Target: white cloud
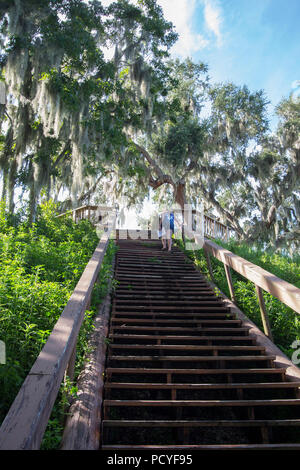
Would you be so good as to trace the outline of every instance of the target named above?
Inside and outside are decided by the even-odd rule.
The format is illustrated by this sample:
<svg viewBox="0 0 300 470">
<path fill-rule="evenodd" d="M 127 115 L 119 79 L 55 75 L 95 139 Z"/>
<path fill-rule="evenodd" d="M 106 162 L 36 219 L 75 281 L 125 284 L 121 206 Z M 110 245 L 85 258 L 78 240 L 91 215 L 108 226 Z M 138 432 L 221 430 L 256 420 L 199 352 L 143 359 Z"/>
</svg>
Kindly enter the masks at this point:
<svg viewBox="0 0 300 470">
<path fill-rule="evenodd" d="M 112 2 L 113 4 L 113 0 L 101 0 L 101 3 L 104 7 L 108 7 Z"/>
<path fill-rule="evenodd" d="M 221 26 L 222 20 L 222 13 L 221 9 L 218 4 L 215 0 L 204 0 L 204 17 L 206 25 L 209 30 L 213 32 L 217 39 L 217 44 L 220 46 L 222 42 Z"/>
<path fill-rule="evenodd" d="M 182 57 L 190 56 L 194 53 L 202 49 L 208 45 L 209 41 L 200 34 L 194 31 L 192 25 L 194 15 L 196 11 L 197 1 L 195 0 L 158 0 L 158 3 L 162 8 L 166 19 L 174 24 L 176 31 L 179 35 L 178 41 L 175 44 L 172 49 L 173 56 L 174 55 Z"/>
<path fill-rule="evenodd" d="M 292 82 L 291 87 L 293 89 L 298 89 L 300 86 L 300 80 L 296 80 Z"/>
<path fill-rule="evenodd" d="M 196 13 L 196 9 L 199 4 L 199 0 L 157 0 L 157 3 L 162 7 L 164 15 L 167 21 L 171 21 L 174 25 L 175 29 L 179 36 L 178 40 L 172 48 L 171 52 L 173 56 L 178 56 L 182 58 L 189 56 L 198 51 L 204 48 L 209 44 L 209 40 L 202 35 L 193 30 L 193 18 Z M 208 24 L 212 25 L 214 21 L 216 22 L 213 17 L 213 9 L 208 9 Z M 115 0 L 101 0 L 102 6 L 108 6 Z M 138 0 L 131 0 L 134 5 Z M 206 2 L 209 0 L 200 0 Z"/>
</svg>

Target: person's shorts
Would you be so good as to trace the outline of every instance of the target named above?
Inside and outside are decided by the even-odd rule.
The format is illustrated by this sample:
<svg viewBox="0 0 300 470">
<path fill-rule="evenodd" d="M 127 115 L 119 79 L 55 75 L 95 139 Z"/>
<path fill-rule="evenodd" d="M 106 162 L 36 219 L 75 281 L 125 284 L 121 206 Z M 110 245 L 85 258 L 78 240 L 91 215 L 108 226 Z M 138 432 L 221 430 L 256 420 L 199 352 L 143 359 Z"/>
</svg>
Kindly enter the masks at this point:
<svg viewBox="0 0 300 470">
<path fill-rule="evenodd" d="M 174 234 L 174 229 L 173 229 L 168 226 L 169 227 L 164 227 L 163 225 L 162 230 L 162 238 L 164 238 L 171 239 L 173 234 Z"/>
</svg>

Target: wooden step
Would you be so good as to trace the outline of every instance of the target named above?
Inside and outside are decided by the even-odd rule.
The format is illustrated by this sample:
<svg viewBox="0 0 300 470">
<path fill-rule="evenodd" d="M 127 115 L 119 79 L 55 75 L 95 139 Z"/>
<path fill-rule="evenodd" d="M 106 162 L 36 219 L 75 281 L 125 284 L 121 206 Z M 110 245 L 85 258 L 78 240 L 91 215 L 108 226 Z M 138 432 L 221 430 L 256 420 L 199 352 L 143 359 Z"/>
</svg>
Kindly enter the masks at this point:
<svg viewBox="0 0 300 470">
<path fill-rule="evenodd" d="M 265 348 L 260 346 L 234 346 L 212 345 L 156 345 L 123 344 L 109 344 L 109 348 L 112 350 L 133 350 L 131 349 L 140 350 L 168 350 L 197 351 L 219 351 L 242 352 L 251 352 L 255 351 L 260 353 L 265 352 Z"/>
<path fill-rule="evenodd" d="M 229 307 L 224 307 L 224 303 L 215 299 L 211 300 L 206 300 L 202 299 L 198 300 L 171 300 L 167 299 L 157 300 L 151 298 L 135 299 L 119 299 L 116 295 L 113 303 L 116 309 L 125 306 L 130 305 L 130 307 L 135 305 L 139 306 L 140 304 L 144 308 L 149 305 L 154 306 L 156 305 L 160 307 L 163 306 L 172 309 L 176 306 L 188 307 L 192 306 L 198 308 L 207 307 L 220 308 L 220 310 L 226 309 L 226 311 L 230 311 Z"/>
<path fill-rule="evenodd" d="M 163 294 L 148 293 L 147 291 L 141 294 L 136 293 L 132 293 L 128 294 L 128 290 L 126 293 L 121 293 L 117 290 L 114 296 L 114 300 L 119 302 L 132 300 L 137 301 L 142 300 L 157 301 L 160 299 L 168 301 L 170 299 L 173 303 L 177 299 L 182 302 L 188 302 L 192 299 L 201 302 L 211 301 L 213 299 L 219 300 L 222 298 L 214 296 L 213 292 L 209 295 L 200 296 L 199 293 L 191 295 L 186 295 L 179 293 L 176 295 L 172 295 L 172 296 L 167 293 Z"/>
<path fill-rule="evenodd" d="M 234 332 L 239 334 L 241 333 L 245 333 L 245 335 L 248 335 L 250 327 L 237 327 L 233 328 L 225 327 L 226 328 L 218 327 L 199 327 L 195 326 L 190 328 L 188 327 L 178 327 L 166 326 L 168 327 L 160 326 L 142 326 L 134 325 L 130 326 L 124 325 L 120 326 L 116 326 L 112 324 L 111 326 L 111 330 L 120 330 L 125 332 L 126 330 L 147 331 L 151 332 L 155 331 L 168 332 L 173 332 L 175 337 L 176 332 L 195 332 L 195 334 L 204 333 L 209 333 L 213 332 L 214 334 L 219 333 L 232 333 Z M 203 338 L 207 338 L 204 335 Z"/>
<path fill-rule="evenodd" d="M 270 399 L 268 400 L 103 400 L 104 407 L 170 407 L 200 407 L 254 407 L 285 406 L 300 406 L 300 399 Z"/>
<path fill-rule="evenodd" d="M 105 389 L 127 389 L 131 390 L 136 389 L 142 389 L 146 390 L 150 389 L 167 390 L 212 390 L 210 389 L 219 390 L 228 390 L 251 389 L 293 389 L 298 390 L 300 386 L 300 382 L 267 382 L 263 383 L 259 382 L 245 383 L 172 383 L 142 383 L 138 382 L 134 383 L 118 382 L 107 382 L 105 385 Z"/>
<path fill-rule="evenodd" d="M 294 443 L 296 444 L 230 444 L 224 445 L 220 444 L 208 445 L 195 445 L 191 444 L 183 445 L 153 445 L 149 444 L 145 445 L 101 445 L 103 450 L 147 450 L 167 450 L 172 451 L 185 450 L 218 451 L 231 451 L 250 450 L 248 451 L 258 450 L 262 451 L 263 450 L 296 450 L 296 451 L 300 450 L 300 444 Z"/>
<path fill-rule="evenodd" d="M 118 274 L 125 273 L 136 273 L 139 267 L 143 273 L 156 272 L 160 272 L 162 273 L 167 272 L 171 272 L 173 276 L 173 274 L 189 273 L 196 274 L 199 278 L 199 275 L 195 269 L 187 265 L 181 264 L 182 265 L 175 264 L 171 265 L 167 263 L 159 262 L 149 262 L 148 264 L 142 263 L 136 265 L 124 264 L 119 263 L 118 267 L 116 271 Z"/>
<path fill-rule="evenodd" d="M 166 278 L 163 282 L 149 282 L 149 280 L 141 281 L 137 281 L 132 283 L 127 280 L 123 280 L 121 277 L 116 285 L 116 292 L 124 291 L 126 294 L 130 288 L 129 294 L 133 291 L 140 292 L 146 292 L 150 294 L 156 295 L 173 294 L 177 294 L 181 292 L 186 293 L 198 294 L 200 297 L 203 295 L 203 291 L 207 291 L 212 294 L 215 294 L 215 292 L 209 284 L 205 281 L 200 281 L 199 279 L 198 285 L 191 285 L 188 283 L 182 283 L 173 279 L 170 283 Z M 164 287 L 166 285 L 168 285 L 168 289 L 167 293 Z"/>
<path fill-rule="evenodd" d="M 137 285 L 145 285 L 145 282 L 147 285 L 156 286 L 169 285 L 174 287 L 174 284 L 179 284 L 183 287 L 196 287 L 205 286 L 209 287 L 209 283 L 197 274 L 193 275 L 185 275 L 176 277 L 169 274 L 171 273 L 159 274 L 153 274 L 153 275 L 141 273 L 133 275 L 132 274 L 126 275 L 122 273 L 118 276 L 117 271 L 115 277 L 118 281 L 118 277 L 120 277 L 120 281 L 124 283 L 129 283 L 130 277 L 134 280 Z"/>
<path fill-rule="evenodd" d="M 194 285 L 207 285 L 207 281 L 203 280 L 203 278 L 199 277 L 198 273 L 192 273 L 186 272 L 176 273 L 171 270 L 163 272 L 161 271 L 150 270 L 146 272 L 121 272 L 117 270 L 115 274 L 116 279 L 120 278 L 124 281 L 128 281 L 130 279 L 143 282 L 146 280 L 154 284 L 160 283 L 162 279 L 171 284 L 176 280 L 176 282 L 192 283 Z"/>
<path fill-rule="evenodd" d="M 168 312 L 162 311 L 166 309 L 162 308 L 159 312 L 157 311 L 153 312 L 151 307 L 149 307 L 149 313 L 146 308 L 138 307 L 141 309 L 133 312 L 133 309 L 130 311 L 115 310 L 113 307 L 112 314 L 112 318 L 117 318 L 121 316 L 138 316 L 138 318 L 145 318 L 150 316 L 152 318 L 161 318 L 168 317 L 183 318 L 184 321 L 187 317 L 201 318 L 223 318 L 224 320 L 236 318 L 235 315 L 228 312 L 193 312 L 185 311 L 181 313 L 175 313 L 172 311 Z"/>
<path fill-rule="evenodd" d="M 272 420 L 199 420 L 201 421 L 193 420 L 178 420 L 174 421 L 168 420 L 115 420 L 109 419 L 111 420 L 103 420 L 103 427 L 137 427 L 141 428 L 145 427 L 170 428 L 185 428 L 214 427 L 276 427 L 288 427 L 286 426 L 300 427 L 300 419 L 292 419 L 280 420 L 276 419 Z"/>
<path fill-rule="evenodd" d="M 244 342 L 248 342 L 255 343 L 255 338 L 248 336 L 203 336 L 181 335 L 153 335 L 149 334 L 145 335 L 131 334 L 110 334 L 109 338 L 113 340 L 138 340 L 145 341 L 152 340 L 157 342 L 160 341 L 201 341 L 199 342 L 216 341 L 237 342 L 239 341 Z"/>
<path fill-rule="evenodd" d="M 159 324 L 164 325 L 177 323 L 178 324 L 182 324 L 206 325 L 210 324 L 219 325 L 235 325 L 240 326 L 242 322 L 239 320 L 218 320 L 210 319 L 212 320 L 204 319 L 200 319 L 202 318 L 190 320 L 188 319 L 161 319 L 157 318 L 153 319 L 135 318 L 127 318 L 129 317 L 122 318 L 118 318 L 112 317 L 111 321 L 115 324 L 118 323 L 135 323 L 133 324 L 142 323 L 150 323 L 150 325 Z"/>
<path fill-rule="evenodd" d="M 272 375 L 280 377 L 284 376 L 285 372 L 285 368 L 247 368 L 243 369 L 237 368 L 229 368 L 211 369 L 207 368 L 203 369 L 197 368 L 197 369 L 175 368 L 155 368 L 151 367 L 147 368 L 121 368 L 108 366 L 106 369 L 106 375 L 119 374 L 127 375 L 131 374 L 156 375 L 169 375 L 170 380 L 172 376 L 177 375 L 208 376 L 230 375 L 228 376 L 243 375 L 247 376 L 252 375 L 264 375 L 268 376 Z"/>
<path fill-rule="evenodd" d="M 253 362 L 262 361 L 266 361 L 270 362 L 274 361 L 276 357 L 267 355 L 265 356 L 253 355 L 255 356 L 174 356 L 157 356 L 153 355 L 149 356 L 123 356 L 115 355 L 110 357 L 110 359 L 116 361 L 154 361 L 152 362 L 161 361 L 169 361 L 180 362 L 184 361 L 188 363 L 189 362 L 215 362 L 219 361 L 240 362 L 255 361 Z"/>
</svg>

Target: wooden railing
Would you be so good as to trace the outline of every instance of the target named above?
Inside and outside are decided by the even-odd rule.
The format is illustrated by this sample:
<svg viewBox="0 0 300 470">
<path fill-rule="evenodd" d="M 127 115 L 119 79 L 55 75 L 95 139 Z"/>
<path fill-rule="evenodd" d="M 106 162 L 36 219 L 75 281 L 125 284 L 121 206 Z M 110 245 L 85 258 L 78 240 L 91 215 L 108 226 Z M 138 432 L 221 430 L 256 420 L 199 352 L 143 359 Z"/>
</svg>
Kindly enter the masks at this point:
<svg viewBox="0 0 300 470">
<path fill-rule="evenodd" d="M 87 219 L 96 224 L 96 223 L 102 225 L 108 226 L 108 219 L 111 212 L 114 211 L 114 208 L 109 206 L 89 205 L 86 205 L 70 210 L 58 215 L 57 218 L 61 218 L 68 215 L 72 215 L 73 221 L 77 223 L 78 221 L 83 219 Z"/>
<path fill-rule="evenodd" d="M 222 223 L 211 216 L 204 214 L 203 227 L 204 236 L 215 239 L 221 239 L 225 241 L 228 241 L 230 237 L 235 237 L 235 230 Z M 201 220 L 201 213 L 196 210 L 192 210 L 193 216 L 193 230 L 196 230 Z"/>
<path fill-rule="evenodd" d="M 72 215 L 74 221 L 77 222 L 82 219 L 88 219 L 92 222 L 99 225 L 108 226 L 108 221 L 109 213 L 114 211 L 114 207 L 106 206 L 87 205 L 74 209 L 70 210 L 62 214 L 60 214 L 56 217 L 63 217 L 67 215 Z M 215 239 L 221 239 L 225 241 L 228 241 L 230 237 L 235 236 L 235 231 L 229 227 L 212 217 L 204 214 L 204 236 Z M 192 224 L 193 230 L 196 230 L 202 214 L 196 210 L 192 210 Z M 177 210 L 173 211 L 181 214 L 181 210 Z M 155 234 L 156 235 L 157 230 L 154 230 Z M 150 226 L 148 226 L 148 230 L 150 230 Z"/>
<path fill-rule="evenodd" d="M 107 247 L 112 229 L 109 229 L 102 237 L 93 255 L 87 265 L 78 283 L 47 341 L 32 367 L 0 428 L 0 449 L 8 449 L 21 450 L 30 449 L 34 450 L 39 449 L 52 409 L 65 374 L 72 380 L 74 372 L 77 339 L 85 312 L 89 307 L 92 291 L 98 276 Z"/>
<path fill-rule="evenodd" d="M 197 242 L 203 247 L 207 262 L 208 269 L 213 282 L 214 278 L 210 260 L 210 254 L 223 263 L 232 302 L 236 302 L 234 287 L 231 274 L 231 268 L 248 280 L 254 283 L 259 303 L 263 326 L 265 334 L 273 341 L 269 318 L 263 296 L 263 290 L 274 296 L 297 313 L 300 314 L 300 289 L 293 285 L 279 278 L 273 274 L 220 246 L 208 239 L 200 239 L 197 241 L 197 235 L 190 232 L 189 236 Z"/>
</svg>

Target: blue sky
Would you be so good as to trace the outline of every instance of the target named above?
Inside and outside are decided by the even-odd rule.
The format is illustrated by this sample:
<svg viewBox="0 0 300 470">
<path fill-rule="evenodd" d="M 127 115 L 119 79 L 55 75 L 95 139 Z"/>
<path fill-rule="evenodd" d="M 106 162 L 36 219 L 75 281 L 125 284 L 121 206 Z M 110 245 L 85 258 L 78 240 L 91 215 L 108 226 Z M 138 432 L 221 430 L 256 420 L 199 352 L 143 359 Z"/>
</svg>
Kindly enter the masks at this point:
<svg viewBox="0 0 300 470">
<path fill-rule="evenodd" d="M 300 0 L 157 0 L 163 9 L 165 18 L 172 21 L 179 35 L 179 39 L 171 51 L 172 55 L 183 59 L 188 56 L 195 61 L 201 61 L 207 64 L 209 68 L 209 74 L 213 82 L 224 82 L 229 81 L 241 86 L 245 84 L 251 91 L 264 90 L 267 98 L 271 101 L 269 108 L 269 116 L 271 127 L 275 128 L 277 122 L 274 118 L 274 108 L 283 97 L 287 97 L 292 91 L 292 84 L 300 80 Z M 130 213 L 125 226 L 136 228 L 136 214 Z M 114 0 L 101 0 L 104 5 L 110 4 Z M 152 209 L 151 204 L 147 211 L 141 215 L 146 216 Z M 130 0 L 134 3 L 138 0 Z"/>
<path fill-rule="evenodd" d="M 180 36 L 179 40 L 173 49 L 173 54 L 182 58 L 188 56 L 208 64 L 210 78 L 215 82 L 231 81 L 238 85 L 247 85 L 251 91 L 263 89 L 271 103 L 269 109 L 271 122 L 274 126 L 273 111 L 274 107 L 284 96 L 288 96 L 292 89 L 292 83 L 300 79 L 300 0 L 158 0 L 164 11 L 166 18 L 173 22 Z"/>
</svg>

